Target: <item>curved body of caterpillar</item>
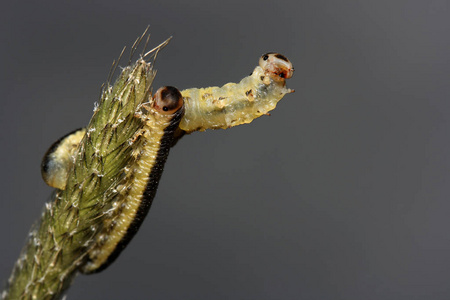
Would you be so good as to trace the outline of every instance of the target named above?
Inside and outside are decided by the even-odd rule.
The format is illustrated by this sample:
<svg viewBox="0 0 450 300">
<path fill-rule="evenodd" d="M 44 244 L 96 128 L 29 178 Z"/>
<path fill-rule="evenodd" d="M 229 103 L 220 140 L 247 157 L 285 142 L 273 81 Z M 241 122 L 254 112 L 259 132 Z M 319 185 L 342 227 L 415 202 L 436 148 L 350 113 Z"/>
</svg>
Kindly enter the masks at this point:
<svg viewBox="0 0 450 300">
<path fill-rule="evenodd" d="M 172 144 L 174 131 L 178 126 L 184 112 L 182 95 L 175 87 L 163 87 L 157 91 L 150 102 L 142 106 L 143 111 L 137 114 L 144 122 L 143 128 L 134 135 L 133 143 L 140 139 L 142 143 L 136 143 L 137 147 L 133 150 L 134 164 L 127 167 L 128 171 L 116 188 L 117 195 L 110 210 L 111 215 L 103 220 L 102 230 L 97 236 L 94 244 L 88 252 L 88 261 L 80 270 L 86 274 L 98 272 L 104 269 L 112 263 L 131 240 L 139 228 L 148 212 L 156 192 L 163 169 Z"/>
<path fill-rule="evenodd" d="M 266 53 L 260 59 L 260 65 L 256 67 L 250 76 L 244 78 L 238 83 L 228 83 L 221 87 L 198 88 L 194 88 L 181 91 L 185 101 L 186 112 L 180 124 L 180 128 L 187 133 L 195 131 L 203 131 L 207 129 L 223 129 L 242 124 L 248 123 L 274 109 L 279 101 L 287 94 L 294 91 L 285 87 L 285 79 L 292 77 L 294 69 L 288 59 L 282 55 L 277 53 Z"/>
</svg>

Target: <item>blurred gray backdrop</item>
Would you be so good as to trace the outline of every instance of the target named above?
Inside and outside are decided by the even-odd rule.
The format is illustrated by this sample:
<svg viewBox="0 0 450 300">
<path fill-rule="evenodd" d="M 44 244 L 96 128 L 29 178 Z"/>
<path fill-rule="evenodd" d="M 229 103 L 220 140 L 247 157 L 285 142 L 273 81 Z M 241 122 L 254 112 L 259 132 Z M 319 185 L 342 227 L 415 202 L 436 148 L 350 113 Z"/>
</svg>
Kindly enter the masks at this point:
<svg viewBox="0 0 450 300">
<path fill-rule="evenodd" d="M 149 25 L 154 46 L 173 34 L 174 39 L 159 55 L 156 66 L 159 71 L 154 86 L 172 85 L 181 89 L 237 82 L 251 72 L 263 52 L 278 51 L 291 59 L 297 72 L 287 85 L 297 91 L 281 101 L 270 117 L 262 117 L 251 124 L 226 130 L 196 133 L 182 139 L 171 153 L 153 206 L 139 233 L 114 264 L 101 274 L 77 277 L 66 299 L 450 299 L 450 25 L 449 0 L 410 0 L 337 1 L 331 0 L 287 1 L 112 1 L 100 1 L 21 1 L 5 3 L 0 13 L 1 65 L 0 149 L 1 153 L 0 250 L 0 281 L 4 284 L 32 225 L 52 191 L 40 179 L 40 160 L 50 144 L 66 133 L 87 124 L 113 59 Z"/>
</svg>

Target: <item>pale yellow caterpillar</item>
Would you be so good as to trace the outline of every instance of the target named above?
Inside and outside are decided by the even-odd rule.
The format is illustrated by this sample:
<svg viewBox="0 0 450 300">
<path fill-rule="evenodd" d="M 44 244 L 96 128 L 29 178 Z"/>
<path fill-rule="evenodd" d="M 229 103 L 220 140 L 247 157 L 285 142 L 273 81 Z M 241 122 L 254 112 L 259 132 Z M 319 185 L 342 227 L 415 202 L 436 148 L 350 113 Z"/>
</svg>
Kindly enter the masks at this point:
<svg viewBox="0 0 450 300">
<path fill-rule="evenodd" d="M 186 112 L 180 124 L 180 129 L 188 133 L 195 131 L 203 131 L 207 129 L 225 129 L 234 126 L 251 122 L 262 115 L 266 114 L 275 108 L 279 100 L 283 98 L 285 94 L 293 92 L 293 90 L 286 88 L 285 80 L 293 76 L 294 69 L 291 62 L 283 55 L 276 53 L 268 53 L 261 56 L 259 64 L 249 76 L 244 78 L 238 83 L 228 83 L 221 87 L 194 88 L 181 91 L 185 101 Z"/>
</svg>

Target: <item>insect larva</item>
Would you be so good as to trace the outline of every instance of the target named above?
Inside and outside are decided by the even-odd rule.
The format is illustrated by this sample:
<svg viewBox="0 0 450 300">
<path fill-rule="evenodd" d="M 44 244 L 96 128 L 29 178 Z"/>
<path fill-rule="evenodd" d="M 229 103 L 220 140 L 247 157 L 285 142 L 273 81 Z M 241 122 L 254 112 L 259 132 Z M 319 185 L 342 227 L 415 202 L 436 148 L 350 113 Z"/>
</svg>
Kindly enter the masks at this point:
<svg viewBox="0 0 450 300">
<path fill-rule="evenodd" d="M 111 215 L 103 219 L 101 232 L 97 235 L 93 244 L 88 253 L 88 261 L 80 270 L 84 273 L 92 273 L 101 271 L 114 261 L 136 233 L 151 205 L 170 148 L 183 134 L 199 130 L 226 128 L 250 122 L 254 119 L 272 110 L 285 94 L 294 92 L 286 87 L 285 80 L 292 77 L 294 69 L 287 58 L 278 53 L 268 53 L 261 56 L 259 63 L 250 76 L 243 79 L 238 83 L 229 83 L 221 87 L 212 87 L 200 89 L 190 89 L 180 92 L 172 87 L 165 87 L 158 90 L 149 103 L 141 106 L 142 111 L 137 113 L 144 122 L 144 126 L 138 130 L 129 142 L 134 144 L 139 138 L 142 143 L 137 143 L 131 154 L 134 158 L 133 163 L 125 168 L 123 178 L 115 186 L 116 193 L 112 206 L 107 213 Z M 81 129 L 62 138 L 47 151 L 42 163 L 42 174 L 45 182 L 52 187 L 64 190 L 77 147 L 87 130 Z"/>
<path fill-rule="evenodd" d="M 250 76 L 244 78 L 238 83 L 228 83 L 221 87 L 195 88 L 181 91 L 185 101 L 186 112 L 180 124 L 180 129 L 188 133 L 195 131 L 203 131 L 207 129 L 217 129 L 221 128 L 225 129 L 237 125 L 248 123 L 274 109 L 279 101 L 286 94 L 294 91 L 285 87 L 285 80 L 293 76 L 294 69 L 290 61 L 283 55 L 276 53 L 268 53 L 261 56 L 259 63 Z"/>
<path fill-rule="evenodd" d="M 84 273 L 92 273 L 101 271 L 114 261 L 134 236 L 142 223 L 151 205 L 172 143 L 174 131 L 178 126 L 184 112 L 183 105 L 183 99 L 179 91 L 173 87 L 163 87 L 158 90 L 149 103 L 142 106 L 143 110 L 141 117 L 144 121 L 144 125 L 134 138 L 143 137 L 144 141 L 136 152 L 135 163 L 128 167 L 130 170 L 126 176 L 117 186 L 118 193 L 111 209 L 111 216 L 103 220 L 103 229 L 98 235 L 93 247 L 89 250 L 88 261 L 81 270 Z"/>
<path fill-rule="evenodd" d="M 143 112 L 139 115 L 144 121 L 144 127 L 136 133 L 130 143 L 135 143 L 138 138 L 144 137 L 144 143 L 132 152 L 136 157 L 133 164 L 127 167 L 129 171 L 117 186 L 118 193 L 115 197 L 113 206 L 110 210 L 111 215 L 103 221 L 102 228 L 88 254 L 88 261 L 81 270 L 84 273 L 92 273 L 101 271 L 114 261 L 136 233 L 149 209 L 156 192 L 157 186 L 164 167 L 165 162 L 172 144 L 174 131 L 178 126 L 184 112 L 182 95 L 175 87 L 162 87 L 155 93 L 150 102 L 142 105 Z M 74 154 L 87 129 L 79 129 L 63 137 L 52 145 L 44 157 L 41 169 L 44 181 L 51 186 L 63 190 L 66 186 L 67 177 L 74 160 Z"/>
</svg>

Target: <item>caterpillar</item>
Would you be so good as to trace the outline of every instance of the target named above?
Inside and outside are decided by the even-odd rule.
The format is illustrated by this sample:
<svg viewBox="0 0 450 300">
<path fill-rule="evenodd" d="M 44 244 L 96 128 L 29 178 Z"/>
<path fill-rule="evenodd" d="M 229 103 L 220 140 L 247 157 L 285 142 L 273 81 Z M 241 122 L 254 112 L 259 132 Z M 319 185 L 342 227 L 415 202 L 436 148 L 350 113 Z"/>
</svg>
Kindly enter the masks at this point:
<svg viewBox="0 0 450 300">
<path fill-rule="evenodd" d="M 228 83 L 221 87 L 196 88 L 179 91 L 173 87 L 163 87 L 156 92 L 149 103 L 143 104 L 137 114 L 144 120 L 144 126 L 134 135 L 132 142 L 137 139 L 141 140 L 133 151 L 134 165 L 126 168 L 122 180 L 115 189 L 119 198 L 114 203 L 122 203 L 122 208 L 112 207 L 117 212 L 103 221 L 102 230 L 97 236 L 94 244 L 88 252 L 88 261 L 80 270 L 87 274 L 101 271 L 114 261 L 136 233 L 149 209 L 157 188 L 164 164 L 170 149 L 184 134 L 209 129 L 227 128 L 250 122 L 274 109 L 285 94 L 295 92 L 286 87 L 286 80 L 292 77 L 294 70 L 291 62 L 283 55 L 271 52 L 260 56 L 259 64 L 251 74 L 237 83 Z M 44 156 L 41 166 L 42 177 L 49 186 L 62 190 L 66 188 L 68 175 L 75 160 L 76 149 L 86 134 L 86 129 L 79 129 L 63 137 L 53 144 Z"/>
<path fill-rule="evenodd" d="M 223 129 L 251 122 L 255 119 L 266 114 L 275 108 L 278 102 L 283 98 L 285 94 L 295 92 L 293 90 L 286 88 L 285 80 L 292 77 L 294 70 L 291 62 L 284 56 L 278 53 L 269 52 L 260 57 L 259 64 L 250 75 L 244 78 L 238 83 L 228 83 L 221 87 L 194 88 L 181 91 L 185 101 L 186 112 L 180 124 L 180 129 L 188 133 L 195 131 L 203 131 L 207 129 Z"/>
<path fill-rule="evenodd" d="M 184 113 L 183 99 L 178 89 L 168 86 L 158 89 L 150 102 L 142 105 L 142 113 L 138 116 L 144 120 L 144 127 L 136 133 L 131 143 L 135 142 L 140 137 L 144 141 L 132 152 L 135 157 L 134 164 L 128 167 L 130 171 L 122 180 L 116 188 L 118 195 L 111 209 L 117 211 L 112 217 L 104 220 L 103 229 L 96 238 L 94 246 L 88 252 L 88 262 L 82 267 L 81 271 L 87 274 L 101 271 L 112 263 L 131 240 L 141 225 L 152 203 L 172 142 L 174 133 Z"/>
</svg>

